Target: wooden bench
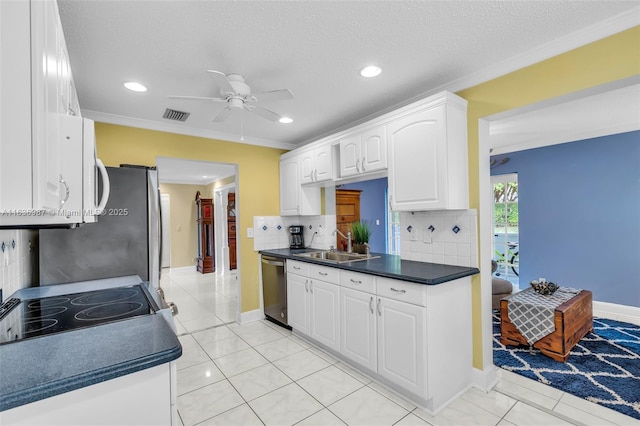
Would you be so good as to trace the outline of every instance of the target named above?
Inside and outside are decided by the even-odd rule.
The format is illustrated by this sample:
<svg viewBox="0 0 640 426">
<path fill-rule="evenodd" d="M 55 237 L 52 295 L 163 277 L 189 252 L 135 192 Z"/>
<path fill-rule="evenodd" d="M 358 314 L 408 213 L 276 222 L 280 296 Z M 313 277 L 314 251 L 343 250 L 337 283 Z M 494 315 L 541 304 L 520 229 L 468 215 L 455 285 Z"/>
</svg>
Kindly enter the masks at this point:
<svg viewBox="0 0 640 426">
<path fill-rule="evenodd" d="M 593 331 L 592 312 L 592 292 L 583 290 L 577 295 L 556 308 L 554 314 L 555 331 L 536 342 L 533 347 L 539 349 L 544 354 L 558 361 L 566 362 L 571 350 L 588 332 Z M 508 315 L 508 300 L 503 299 L 500 304 L 501 320 L 501 344 L 506 345 L 528 345 L 527 341 L 510 321 Z"/>
</svg>

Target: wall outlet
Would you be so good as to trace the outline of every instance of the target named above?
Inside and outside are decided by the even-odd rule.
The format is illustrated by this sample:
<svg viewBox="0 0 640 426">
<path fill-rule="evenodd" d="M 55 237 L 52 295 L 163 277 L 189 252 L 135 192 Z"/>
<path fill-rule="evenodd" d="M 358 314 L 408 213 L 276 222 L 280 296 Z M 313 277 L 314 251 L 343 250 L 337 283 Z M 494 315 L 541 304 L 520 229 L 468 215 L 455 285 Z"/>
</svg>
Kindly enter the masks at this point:
<svg viewBox="0 0 640 426">
<path fill-rule="evenodd" d="M 417 232 L 414 227 L 414 229 L 410 232 L 410 241 L 418 241 L 418 237 Z"/>
<path fill-rule="evenodd" d="M 424 231 L 423 242 L 426 244 L 431 244 L 432 242 L 432 233 L 428 228 Z"/>
</svg>

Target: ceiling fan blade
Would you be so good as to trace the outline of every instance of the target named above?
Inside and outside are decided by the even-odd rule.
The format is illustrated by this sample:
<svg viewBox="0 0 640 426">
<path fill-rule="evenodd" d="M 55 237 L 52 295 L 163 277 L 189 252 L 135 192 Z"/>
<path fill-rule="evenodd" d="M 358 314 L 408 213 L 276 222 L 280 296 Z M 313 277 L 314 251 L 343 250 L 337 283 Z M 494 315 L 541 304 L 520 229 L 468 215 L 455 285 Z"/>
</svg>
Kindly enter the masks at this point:
<svg viewBox="0 0 640 426">
<path fill-rule="evenodd" d="M 277 90 L 269 91 L 255 93 L 251 94 L 256 97 L 258 101 L 265 101 L 284 100 L 293 99 L 294 97 L 293 93 L 287 89 L 281 89 Z"/>
<path fill-rule="evenodd" d="M 252 109 L 246 108 L 248 110 L 255 113 L 263 118 L 264 118 L 271 121 L 278 121 L 281 117 L 280 115 L 272 111 L 258 106 L 254 106 Z"/>
<path fill-rule="evenodd" d="M 212 70 L 206 70 L 209 74 L 215 81 L 218 85 L 223 93 L 230 92 L 235 94 L 235 90 L 224 73 L 218 71 Z"/>
<path fill-rule="evenodd" d="M 227 102 L 227 100 L 223 98 L 206 97 L 188 96 L 178 96 L 173 95 L 169 96 L 170 99 L 189 100 L 205 100 L 217 102 Z"/>
<path fill-rule="evenodd" d="M 212 121 L 215 122 L 222 122 L 226 120 L 228 118 L 232 111 L 230 107 L 228 106 L 222 110 Z"/>
</svg>

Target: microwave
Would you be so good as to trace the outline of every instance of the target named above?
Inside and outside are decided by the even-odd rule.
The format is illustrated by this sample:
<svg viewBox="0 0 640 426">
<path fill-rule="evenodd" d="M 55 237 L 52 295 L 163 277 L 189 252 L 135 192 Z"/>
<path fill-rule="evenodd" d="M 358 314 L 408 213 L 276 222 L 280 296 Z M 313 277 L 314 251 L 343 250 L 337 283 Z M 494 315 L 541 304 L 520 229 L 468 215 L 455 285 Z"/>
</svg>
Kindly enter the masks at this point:
<svg viewBox="0 0 640 426">
<path fill-rule="evenodd" d="M 0 156 L 0 166 L 6 171 L 12 168 L 11 185 L 2 186 L 0 193 L 0 228 L 24 228 L 75 227 L 82 224 L 96 222 L 103 211 L 108 199 L 110 186 L 105 166 L 96 156 L 95 129 L 93 120 L 72 115 L 56 115 L 55 131 L 36 142 L 25 144 L 2 139 L 3 148 L 8 148 Z M 98 200 L 98 173 L 102 178 L 102 195 Z"/>
</svg>

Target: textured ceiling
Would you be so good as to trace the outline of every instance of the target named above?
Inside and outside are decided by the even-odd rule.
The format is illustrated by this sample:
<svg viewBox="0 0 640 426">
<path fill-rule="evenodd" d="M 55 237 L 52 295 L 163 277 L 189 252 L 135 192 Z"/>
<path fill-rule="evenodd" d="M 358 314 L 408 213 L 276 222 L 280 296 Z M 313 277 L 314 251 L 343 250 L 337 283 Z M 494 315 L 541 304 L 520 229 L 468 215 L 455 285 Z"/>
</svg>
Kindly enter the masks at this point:
<svg viewBox="0 0 640 426">
<path fill-rule="evenodd" d="M 307 142 L 392 107 L 445 88 L 460 90 L 455 83 L 530 51 L 621 14 L 640 16 L 637 1 L 186 1 L 94 1 L 58 0 L 59 7 L 75 81 L 83 114 L 101 120 L 156 128 L 162 126 L 182 132 L 277 146 L 290 146 Z M 218 88 L 206 73 L 207 69 L 243 74 L 254 92 L 288 88 L 296 95 L 293 100 L 268 102 L 263 106 L 294 119 L 294 123 L 287 125 L 271 122 L 250 113 L 235 111 L 225 123 L 215 123 L 211 120 L 225 105 L 211 102 L 169 100 L 168 95 L 219 96 Z M 359 69 L 370 62 L 383 67 L 383 73 L 376 79 L 364 79 L 358 75 Z M 166 107 L 192 113 L 184 124 L 162 118 Z M 122 83 L 131 80 L 139 81 L 150 89 L 145 93 L 134 93 L 123 88 Z"/>
</svg>

